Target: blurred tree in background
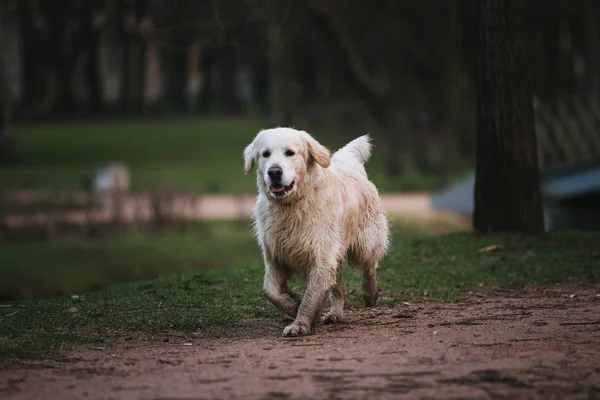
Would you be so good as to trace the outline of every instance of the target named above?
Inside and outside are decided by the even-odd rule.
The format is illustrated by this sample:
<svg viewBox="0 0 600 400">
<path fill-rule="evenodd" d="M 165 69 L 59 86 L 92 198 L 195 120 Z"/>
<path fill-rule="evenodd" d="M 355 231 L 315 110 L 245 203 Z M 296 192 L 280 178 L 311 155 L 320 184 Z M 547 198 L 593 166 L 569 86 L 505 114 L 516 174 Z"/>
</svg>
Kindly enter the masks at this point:
<svg viewBox="0 0 600 400">
<path fill-rule="evenodd" d="M 7 5 L 0 3 L 0 164 L 8 164 L 14 161 L 15 157 L 13 146 L 13 140 L 9 130 L 10 104 L 9 94 L 7 89 L 6 58 L 5 46 L 3 45 L 5 38 L 4 39 L 5 24 L 4 22 L 6 14 L 11 11 Z"/>
<path fill-rule="evenodd" d="M 131 115 L 262 115 L 269 124 L 291 125 L 295 123 L 332 124 L 373 133 L 386 152 L 386 168 L 391 176 L 403 173 L 407 163 L 430 173 L 445 174 L 475 157 L 476 102 L 473 89 L 476 76 L 473 63 L 465 62 L 464 52 L 475 47 L 473 12 L 461 12 L 468 1 L 431 0 L 424 2 L 404 0 L 173 0 L 20 0 L 4 19 L 8 82 L 7 95 L 16 120 Z M 600 8 L 595 0 L 532 0 L 524 2 L 524 39 L 532 50 L 526 55 L 532 66 L 534 95 L 538 100 L 552 104 L 562 97 L 577 95 L 596 96 L 600 85 L 597 24 Z"/>
</svg>

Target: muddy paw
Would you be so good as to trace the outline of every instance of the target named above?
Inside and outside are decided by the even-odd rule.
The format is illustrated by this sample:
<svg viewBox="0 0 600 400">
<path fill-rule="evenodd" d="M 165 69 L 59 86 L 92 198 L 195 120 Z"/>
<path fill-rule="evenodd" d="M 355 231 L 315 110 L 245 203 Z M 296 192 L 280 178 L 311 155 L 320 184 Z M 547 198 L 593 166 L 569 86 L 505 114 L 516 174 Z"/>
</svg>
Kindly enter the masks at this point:
<svg viewBox="0 0 600 400">
<path fill-rule="evenodd" d="M 324 315 L 321 319 L 321 323 L 326 324 L 338 323 L 343 321 L 343 314 L 341 313 L 331 313 L 331 312 Z"/>
<path fill-rule="evenodd" d="M 283 332 L 282 337 L 291 337 L 306 336 L 312 333 L 309 325 L 308 325 L 301 322 L 295 321 L 286 327 Z"/>
<path fill-rule="evenodd" d="M 370 295 L 372 296 L 367 295 L 363 296 L 364 302 L 366 307 L 368 308 L 375 307 L 377 302 L 378 297 L 377 293 L 376 295 Z"/>
</svg>

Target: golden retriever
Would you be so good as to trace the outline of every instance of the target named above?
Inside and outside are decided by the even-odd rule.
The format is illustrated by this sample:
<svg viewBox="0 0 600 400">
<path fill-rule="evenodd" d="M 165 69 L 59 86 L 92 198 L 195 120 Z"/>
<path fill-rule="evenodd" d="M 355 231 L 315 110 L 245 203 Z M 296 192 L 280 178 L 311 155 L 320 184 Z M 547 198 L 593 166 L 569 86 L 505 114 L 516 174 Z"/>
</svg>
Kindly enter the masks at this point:
<svg viewBox="0 0 600 400">
<path fill-rule="evenodd" d="M 254 213 L 255 233 L 264 257 L 265 270 L 263 295 L 280 310 L 295 319 L 283 332 L 283 336 L 301 336 L 313 333 L 322 304 L 329 290 L 331 309 L 323 318 L 324 323 L 342 320 L 345 300 L 345 293 L 341 273 L 342 260 L 346 259 L 360 269 L 363 275 L 364 303 L 369 307 L 376 305 L 379 289 L 376 278 L 376 267 L 387 251 L 389 240 L 389 230 L 387 218 L 381 206 L 377 189 L 367 176 L 364 165 L 371 153 L 370 137 L 366 135 L 355 139 L 330 156 L 329 151 L 306 132 L 289 128 L 274 128 L 260 131 L 244 151 L 245 170 L 248 174 L 256 166 L 258 195 Z M 302 298 L 288 291 L 287 280 L 295 273 L 301 273 L 307 280 L 307 288 Z"/>
</svg>

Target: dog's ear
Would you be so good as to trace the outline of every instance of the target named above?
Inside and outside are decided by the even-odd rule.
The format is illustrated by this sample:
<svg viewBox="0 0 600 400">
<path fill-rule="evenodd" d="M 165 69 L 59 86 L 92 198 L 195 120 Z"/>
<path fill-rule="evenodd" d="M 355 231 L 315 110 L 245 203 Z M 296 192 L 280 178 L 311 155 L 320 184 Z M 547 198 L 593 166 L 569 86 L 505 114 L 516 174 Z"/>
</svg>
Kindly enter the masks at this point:
<svg viewBox="0 0 600 400">
<path fill-rule="evenodd" d="M 310 135 L 306 134 L 308 150 L 308 153 L 311 158 L 315 160 L 315 162 L 324 168 L 328 168 L 330 164 L 330 153 L 328 149 L 327 149 L 314 139 Z"/>
<path fill-rule="evenodd" d="M 244 169 L 246 174 L 247 174 L 252 171 L 253 168 L 256 161 L 256 140 L 255 138 L 244 150 Z"/>
</svg>

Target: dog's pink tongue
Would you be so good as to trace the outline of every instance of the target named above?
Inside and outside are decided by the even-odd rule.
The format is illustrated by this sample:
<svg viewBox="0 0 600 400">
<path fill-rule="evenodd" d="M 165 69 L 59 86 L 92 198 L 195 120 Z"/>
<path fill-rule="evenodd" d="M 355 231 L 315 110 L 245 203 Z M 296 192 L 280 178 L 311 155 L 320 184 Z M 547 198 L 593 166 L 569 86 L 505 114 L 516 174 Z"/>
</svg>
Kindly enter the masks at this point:
<svg viewBox="0 0 600 400">
<path fill-rule="evenodd" d="M 271 189 L 272 191 L 277 193 L 285 191 L 284 190 L 284 186 L 280 185 L 271 185 Z"/>
</svg>

